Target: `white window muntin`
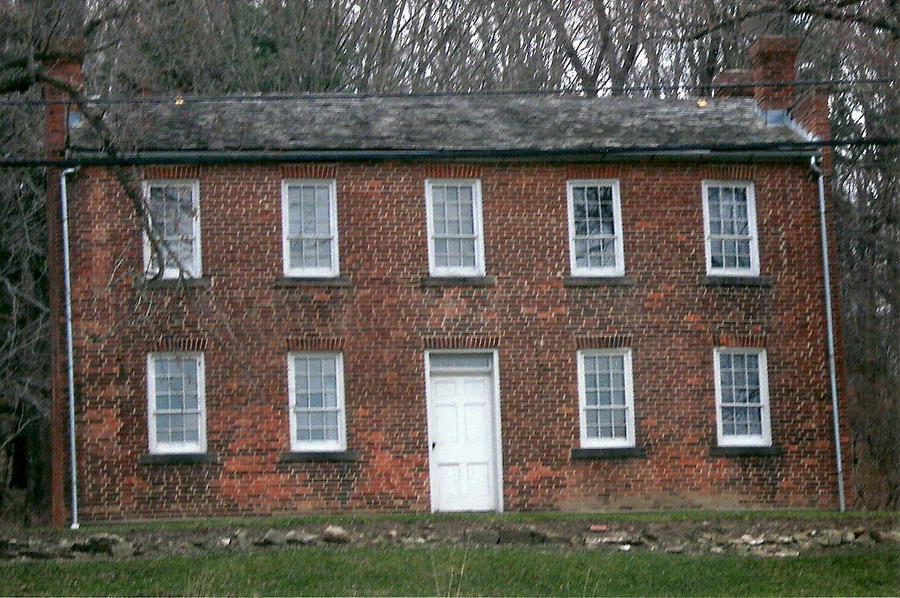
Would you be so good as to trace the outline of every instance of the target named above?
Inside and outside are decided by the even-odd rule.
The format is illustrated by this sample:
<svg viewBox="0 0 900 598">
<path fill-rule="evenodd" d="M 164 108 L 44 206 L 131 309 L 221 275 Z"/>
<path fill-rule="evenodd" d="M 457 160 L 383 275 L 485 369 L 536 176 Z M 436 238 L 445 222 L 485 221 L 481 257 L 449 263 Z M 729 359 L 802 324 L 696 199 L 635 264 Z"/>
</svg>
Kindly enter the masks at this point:
<svg viewBox="0 0 900 598">
<path fill-rule="evenodd" d="M 760 273 L 754 184 L 751 182 L 704 180 L 702 184 L 702 197 L 706 261 L 706 270 L 708 275 L 733 275 L 756 276 Z"/>
<path fill-rule="evenodd" d="M 174 256 L 184 269 L 184 276 L 194 278 L 202 276 L 200 232 L 199 197 L 199 180 L 149 180 L 143 182 L 143 188 L 148 226 L 157 232 L 158 239 L 164 242 L 166 247 L 161 248 L 165 262 L 162 274 L 163 278 L 178 278 L 180 274 L 178 265 L 173 257 Z M 150 275 L 155 275 L 158 270 L 157 258 L 145 230 L 144 237 L 144 271 Z M 156 201 L 159 193 L 163 194 L 162 216 Z"/>
<path fill-rule="evenodd" d="M 717 440 L 719 446 L 771 446 L 771 435 L 766 353 L 763 349 L 729 347 L 714 349 L 714 371 L 716 402 Z"/>
<path fill-rule="evenodd" d="M 577 365 L 581 446 L 585 448 L 626 448 L 635 446 L 634 412 L 634 402 L 631 357 L 631 349 L 602 349 L 598 350 L 578 350 Z"/>
<path fill-rule="evenodd" d="M 285 276 L 333 277 L 339 274 L 337 206 L 335 180 L 294 179 L 282 181 L 282 210 L 283 264 Z"/>
<path fill-rule="evenodd" d="M 480 181 L 476 179 L 429 179 L 425 181 L 429 268 L 430 274 L 434 276 L 476 276 L 485 274 L 484 243 L 482 225 L 482 207 Z"/>
<path fill-rule="evenodd" d="M 603 180 L 571 180 L 567 182 L 567 204 L 569 235 L 570 265 L 573 276 L 622 276 L 624 272 L 624 257 L 620 194 L 618 179 Z M 588 195 L 591 190 L 595 191 L 597 197 L 592 199 L 596 204 L 597 212 L 593 218 L 587 213 L 590 208 Z M 581 219 L 581 210 L 585 212 Z M 605 201 L 603 196 L 609 194 Z"/>
<path fill-rule="evenodd" d="M 158 352 L 148 354 L 147 363 L 149 450 L 151 454 L 169 454 L 204 453 L 206 448 L 205 380 L 204 354 L 197 352 Z"/>
<path fill-rule="evenodd" d="M 343 367 L 342 353 L 333 352 L 290 352 L 288 358 L 289 418 L 290 422 L 291 450 L 296 452 L 309 451 L 341 451 L 346 449 Z"/>
</svg>

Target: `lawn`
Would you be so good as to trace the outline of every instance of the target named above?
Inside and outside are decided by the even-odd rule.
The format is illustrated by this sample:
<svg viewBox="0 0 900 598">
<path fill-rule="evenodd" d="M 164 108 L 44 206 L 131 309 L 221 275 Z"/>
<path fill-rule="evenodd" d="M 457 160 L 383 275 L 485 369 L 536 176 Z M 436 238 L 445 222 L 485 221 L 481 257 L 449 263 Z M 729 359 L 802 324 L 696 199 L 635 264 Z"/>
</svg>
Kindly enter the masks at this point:
<svg viewBox="0 0 900 598">
<path fill-rule="evenodd" d="M 85 562 L 19 562 L 0 565 L 0 595 L 267 595 L 598 595 L 900 595 L 900 553 L 894 545 L 877 547 L 786 559 L 770 559 L 717 555 L 683 555 L 648 552 L 618 553 L 582 551 L 562 552 L 532 549 L 357 547 L 324 547 L 162 559 L 100 560 Z"/>
</svg>

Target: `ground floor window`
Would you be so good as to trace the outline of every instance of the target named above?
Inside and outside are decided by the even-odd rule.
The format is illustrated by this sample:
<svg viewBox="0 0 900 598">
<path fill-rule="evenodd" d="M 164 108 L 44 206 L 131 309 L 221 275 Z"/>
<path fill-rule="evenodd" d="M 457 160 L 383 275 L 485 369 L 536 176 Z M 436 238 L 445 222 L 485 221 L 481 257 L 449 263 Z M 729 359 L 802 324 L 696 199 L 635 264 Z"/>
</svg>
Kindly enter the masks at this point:
<svg viewBox="0 0 900 598">
<path fill-rule="evenodd" d="M 149 448 L 151 453 L 201 453 L 206 451 L 204 361 L 202 353 L 176 353 L 167 352 L 148 354 L 148 404 Z"/>
<path fill-rule="evenodd" d="M 766 358 L 765 350 L 753 348 L 717 348 L 714 353 L 718 444 L 722 446 L 771 446 L 771 440 Z"/>
</svg>

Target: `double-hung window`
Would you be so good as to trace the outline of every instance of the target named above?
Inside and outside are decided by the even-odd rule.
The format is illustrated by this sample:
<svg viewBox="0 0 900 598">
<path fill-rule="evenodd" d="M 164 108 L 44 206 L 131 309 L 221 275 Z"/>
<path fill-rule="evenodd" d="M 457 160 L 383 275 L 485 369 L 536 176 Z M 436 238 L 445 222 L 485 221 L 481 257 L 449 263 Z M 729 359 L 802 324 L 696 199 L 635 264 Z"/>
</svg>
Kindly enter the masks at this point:
<svg viewBox="0 0 900 598">
<path fill-rule="evenodd" d="M 426 203 L 429 261 L 429 269 L 432 276 L 478 276 L 485 273 L 480 184 L 478 180 L 452 180 L 426 180 Z"/>
<path fill-rule="evenodd" d="M 338 353 L 294 352 L 288 354 L 288 377 L 291 447 L 292 451 L 338 451 L 346 449 L 342 355 Z"/>
<path fill-rule="evenodd" d="M 624 262 L 620 197 L 618 180 L 584 180 L 567 182 L 570 260 L 573 276 L 620 276 L 624 274 Z"/>
<path fill-rule="evenodd" d="M 148 410 L 149 448 L 151 453 L 165 454 L 178 453 L 202 453 L 206 451 L 204 361 L 202 353 L 192 352 L 178 353 L 163 352 L 148 354 Z"/>
<path fill-rule="evenodd" d="M 717 421 L 717 434 L 719 446 L 771 446 L 771 438 L 766 358 L 765 349 L 733 348 L 718 348 L 714 350 Z"/>
<path fill-rule="evenodd" d="M 758 276 L 760 271 L 759 262 L 754 190 L 753 183 L 738 182 L 703 181 L 702 186 L 707 275 Z"/>
<path fill-rule="evenodd" d="M 171 180 L 169 181 L 148 181 L 144 183 L 144 192 L 148 226 L 152 234 L 152 240 L 144 233 L 144 271 L 153 276 L 162 268 L 162 278 L 178 278 L 183 270 L 185 277 L 201 277 L 199 201 L 199 181 Z"/>
<path fill-rule="evenodd" d="M 282 216 L 284 272 L 286 276 L 336 277 L 339 273 L 337 212 L 335 180 L 289 180 L 283 182 L 282 195 Z"/>
<path fill-rule="evenodd" d="M 605 350 L 582 350 L 578 352 L 578 376 L 581 446 L 585 448 L 623 448 L 635 446 L 634 418 L 634 404 L 630 349 L 609 349 Z"/>
</svg>

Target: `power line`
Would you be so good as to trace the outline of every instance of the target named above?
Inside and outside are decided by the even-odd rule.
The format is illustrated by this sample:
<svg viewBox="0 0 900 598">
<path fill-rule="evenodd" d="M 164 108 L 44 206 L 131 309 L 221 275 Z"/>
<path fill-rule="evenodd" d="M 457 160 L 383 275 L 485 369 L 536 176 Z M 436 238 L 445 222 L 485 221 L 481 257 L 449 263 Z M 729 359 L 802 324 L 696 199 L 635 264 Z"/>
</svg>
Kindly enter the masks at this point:
<svg viewBox="0 0 900 598">
<path fill-rule="evenodd" d="M 660 92 L 686 90 L 716 91 L 720 89 L 743 90 L 761 87 L 772 88 L 806 88 L 821 87 L 835 93 L 837 88 L 888 85 L 900 83 L 900 79 L 892 78 L 824 80 L 801 80 L 789 82 L 733 83 L 709 85 L 685 84 L 633 86 L 620 88 L 609 85 L 580 89 L 568 88 L 479 90 L 452 92 L 399 92 L 377 93 L 321 92 L 274 94 L 240 94 L 153 96 L 138 97 L 120 96 L 85 98 L 84 103 L 93 105 L 140 104 L 197 103 L 229 103 L 286 101 L 302 99 L 331 99 L 338 98 L 361 99 L 369 97 L 407 97 L 411 98 L 522 95 L 582 95 L 586 93 L 595 93 L 620 91 L 624 93 L 643 92 Z M 23 106 L 73 105 L 73 100 L 38 100 L 1 98 L 0 105 Z"/>
</svg>

